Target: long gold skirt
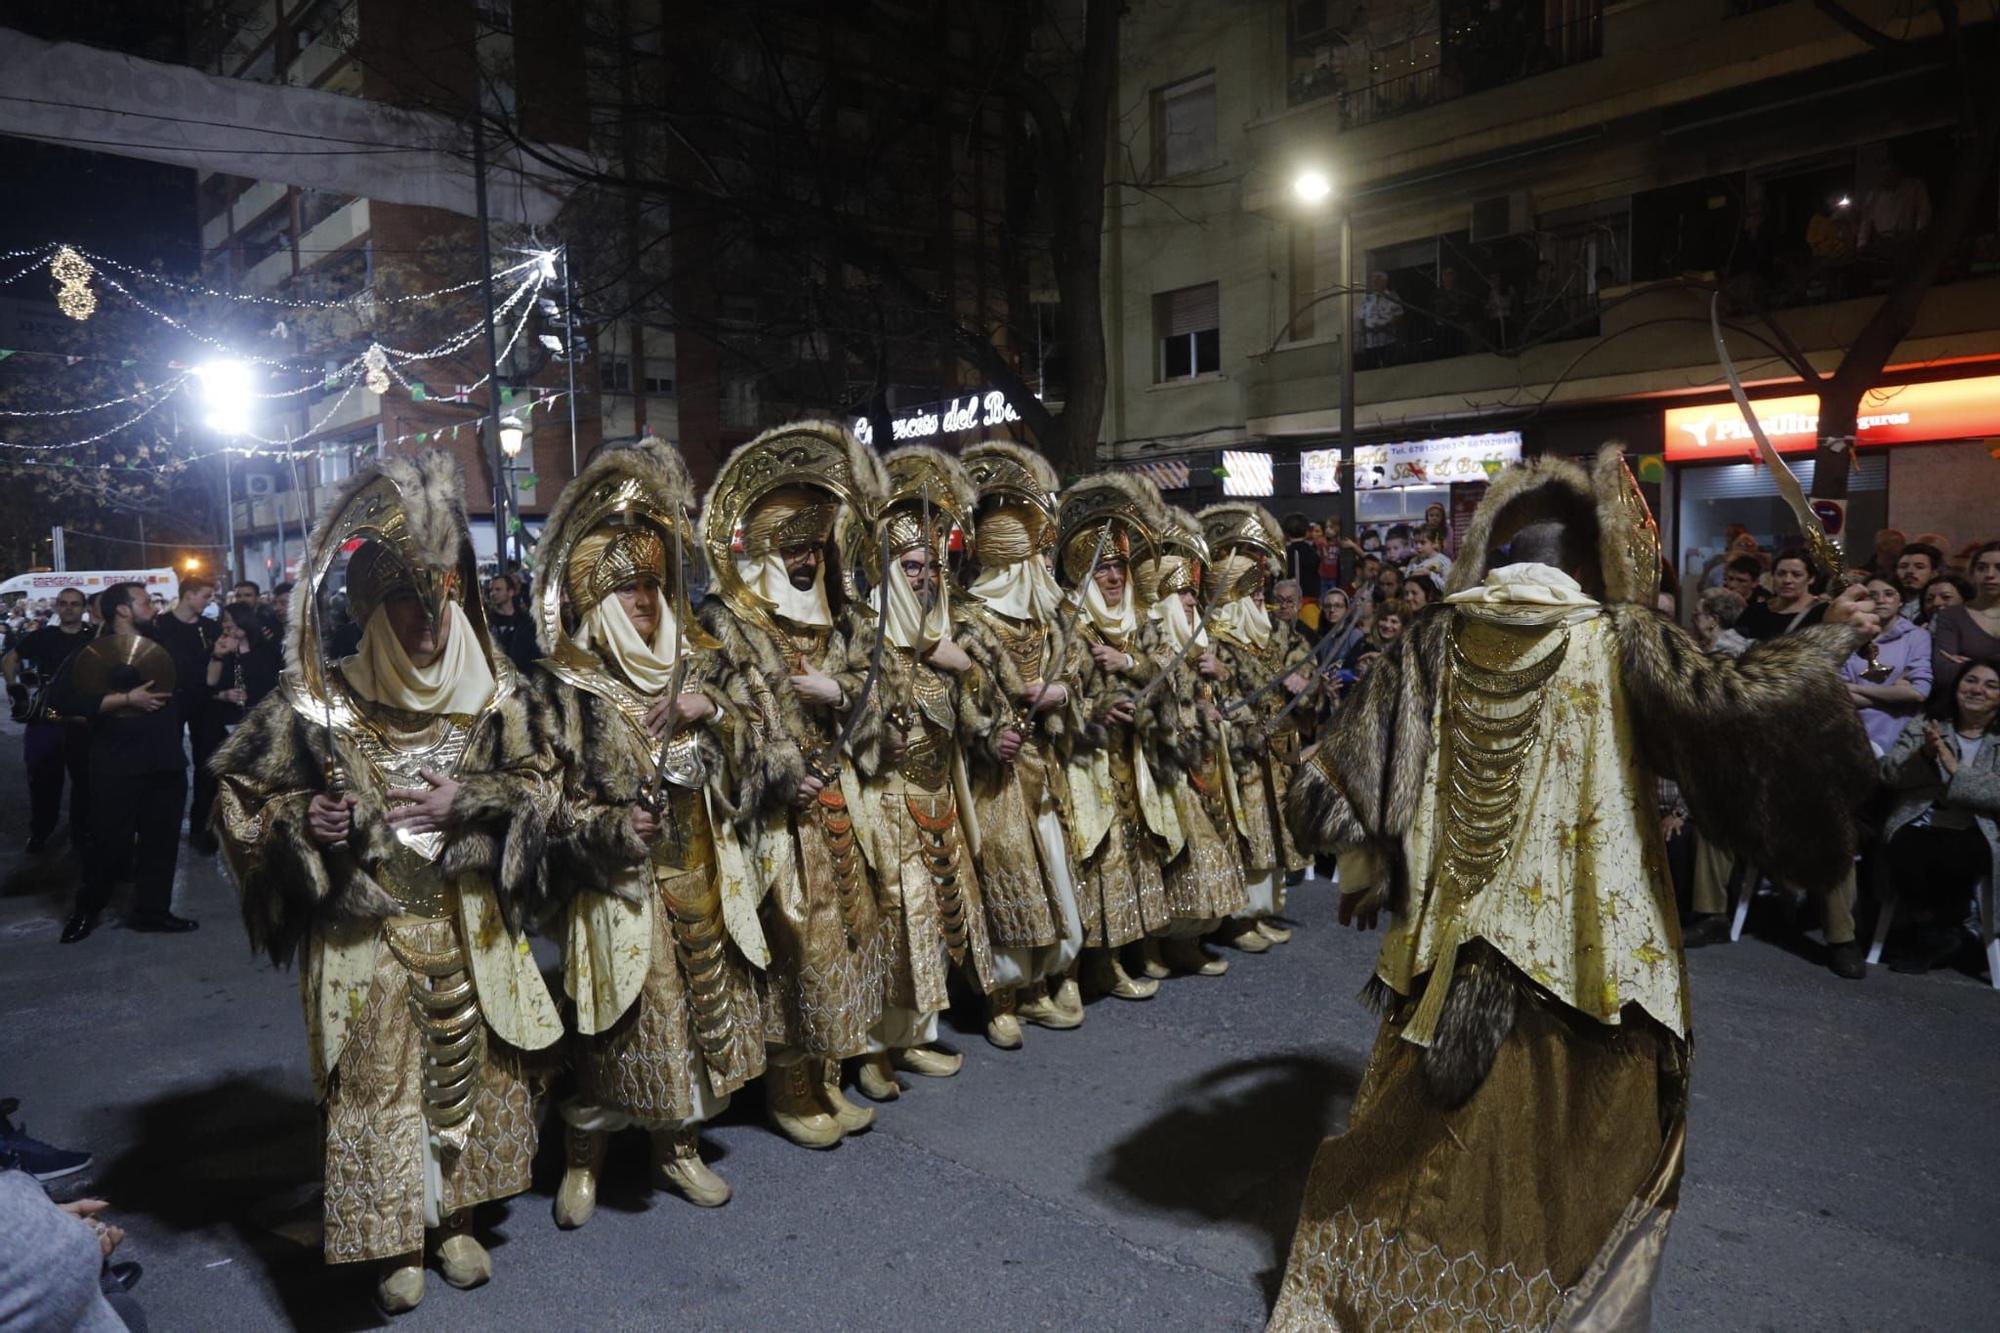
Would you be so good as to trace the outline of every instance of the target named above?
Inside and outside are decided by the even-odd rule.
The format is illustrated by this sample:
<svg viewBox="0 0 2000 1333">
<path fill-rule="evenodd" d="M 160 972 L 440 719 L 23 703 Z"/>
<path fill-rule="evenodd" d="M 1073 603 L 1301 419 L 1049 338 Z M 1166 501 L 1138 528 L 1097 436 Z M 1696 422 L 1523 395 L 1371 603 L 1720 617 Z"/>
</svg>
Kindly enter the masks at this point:
<svg viewBox="0 0 2000 1333">
<path fill-rule="evenodd" d="M 1229 817 L 1219 767 L 1211 766 L 1211 778 L 1203 789 L 1190 780 L 1175 786 L 1176 809 L 1185 837 L 1185 848 L 1164 870 L 1164 885 L 1169 916 L 1175 921 L 1215 921 L 1243 911 L 1249 901 L 1236 841 L 1227 835 Z"/>
<path fill-rule="evenodd" d="M 427 1131 L 422 1105 L 422 1037 L 410 1010 L 410 976 L 385 941 L 378 948 L 374 978 L 363 1014 L 354 1025 L 328 1084 L 325 1106 L 324 1250 L 327 1262 L 340 1263 L 389 1258 L 423 1249 L 425 1230 Z M 467 1142 L 461 1152 L 439 1151 L 438 1215 L 526 1192 L 538 1140 L 535 1106 L 546 1062 L 505 1045 L 482 1023 L 475 1030 L 482 1052 Z M 456 918 L 398 924 L 401 939 L 420 950 L 440 953 L 455 946 Z"/>
<path fill-rule="evenodd" d="M 1635 1228 L 1650 1225 L 1661 1243 L 1677 1190 L 1684 1117 L 1684 1048 L 1636 1010 L 1616 1029 L 1525 1002 L 1485 1081 L 1465 1106 L 1446 1112 L 1435 1106 L 1419 1069 L 1424 1050 L 1401 1039 L 1401 1021 L 1383 1023 L 1346 1133 L 1323 1142 L 1313 1164 L 1271 1330 L 1540 1330 L 1567 1326 L 1577 1307 L 1597 1299 L 1648 1303 L 1657 1250 L 1627 1245 Z"/>
<path fill-rule="evenodd" d="M 708 869 L 660 872 L 653 913 L 654 929 L 648 973 L 632 1006 L 607 1032 L 573 1037 L 579 1100 L 612 1110 L 650 1127 L 665 1127 L 691 1119 L 703 1097 L 718 1102 L 761 1074 L 765 1066 L 763 1019 L 755 974 L 728 938 Z M 681 930 L 692 950 L 679 941 L 674 923 L 677 911 L 687 920 Z"/>
<path fill-rule="evenodd" d="M 765 1039 L 768 1045 L 797 1048 L 810 1055 L 845 1058 L 862 1052 L 883 1007 L 885 967 L 883 925 L 852 819 L 837 784 L 826 787 L 815 804 L 791 821 L 799 872 L 773 887 L 759 911 L 772 954 L 765 994 Z"/>
</svg>

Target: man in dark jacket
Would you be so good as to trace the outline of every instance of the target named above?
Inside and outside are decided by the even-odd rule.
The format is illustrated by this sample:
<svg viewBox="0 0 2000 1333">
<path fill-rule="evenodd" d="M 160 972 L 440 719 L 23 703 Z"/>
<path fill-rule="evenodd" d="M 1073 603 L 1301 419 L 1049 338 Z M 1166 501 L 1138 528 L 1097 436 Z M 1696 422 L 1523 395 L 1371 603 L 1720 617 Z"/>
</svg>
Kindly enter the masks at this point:
<svg viewBox="0 0 2000 1333">
<path fill-rule="evenodd" d="M 130 666 L 119 667 L 101 690 L 82 680 L 74 662 L 57 689 L 58 708 L 66 715 L 91 719 L 90 779 L 92 787 L 89 830 L 84 849 L 84 874 L 73 912 L 60 936 L 63 943 L 79 942 L 93 932 L 119 878 L 129 864 L 136 886 L 134 909 L 125 921 L 129 929 L 152 932 L 186 932 L 198 924 L 170 911 L 180 822 L 187 795 L 186 755 L 181 744 L 182 717 L 174 688 L 157 689 Z M 116 583 L 99 595 L 102 637 L 149 636 L 155 613 L 143 584 Z"/>
</svg>

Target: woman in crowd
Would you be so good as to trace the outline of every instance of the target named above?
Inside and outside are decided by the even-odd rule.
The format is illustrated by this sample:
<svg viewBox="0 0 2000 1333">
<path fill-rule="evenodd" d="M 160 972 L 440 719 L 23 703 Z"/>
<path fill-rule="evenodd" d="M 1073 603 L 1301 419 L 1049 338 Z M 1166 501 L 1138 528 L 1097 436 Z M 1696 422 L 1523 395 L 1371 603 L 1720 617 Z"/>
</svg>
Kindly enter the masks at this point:
<svg viewBox="0 0 2000 1333">
<path fill-rule="evenodd" d="M 1780 553 L 1773 562 L 1771 572 L 1773 594 L 1767 601 L 1747 607 L 1734 628 L 1747 640 L 1762 641 L 1816 625 L 1824 619 L 1827 604 L 1817 597 L 1816 575 L 1804 550 L 1793 548 Z"/>
<path fill-rule="evenodd" d="M 1927 584 L 1921 595 L 1921 612 L 1916 622 L 1929 627 L 1940 612 L 1949 607 L 1962 606 L 1974 597 L 1973 585 L 1963 576 L 1951 572 L 1940 575 Z"/>
<path fill-rule="evenodd" d="M 1908 923 L 1916 927 L 1917 941 L 1909 953 L 1891 965 L 1898 971 L 1921 972 L 1947 963 L 1961 947 L 1969 887 L 1976 878 L 2000 875 L 2000 739 L 1993 734 L 2000 715 L 2000 663 L 1980 658 L 1963 666 L 1940 719 L 1913 718 L 1882 762 L 1882 778 L 1896 798 L 1884 828 L 1885 870 Z"/>
<path fill-rule="evenodd" d="M 1866 586 L 1884 628 L 1869 650 L 1855 653 L 1842 666 L 1841 673 L 1868 737 L 1879 756 L 1893 747 L 1907 722 L 1918 715 L 1932 691 L 1932 649 L 1930 633 L 1901 616 L 1902 593 L 1892 576 L 1878 575 L 1867 578 Z M 1877 681 L 1868 678 L 1877 667 L 1888 670 L 1887 676 Z"/>
<path fill-rule="evenodd" d="M 1339 666 L 1364 638 L 1364 629 L 1358 616 L 1350 617 L 1351 599 L 1340 587 L 1323 587 L 1320 599 L 1320 630 L 1322 637 L 1332 635 L 1336 641 L 1320 651 L 1320 660 L 1330 666 Z"/>
<path fill-rule="evenodd" d="M 1382 603 L 1367 613 L 1368 631 L 1362 640 L 1354 646 L 1342 664 L 1345 669 L 1358 673 L 1400 636 L 1403 624 L 1403 615 L 1395 603 Z"/>
<path fill-rule="evenodd" d="M 1403 583 L 1403 608 L 1406 620 L 1413 618 L 1424 609 L 1441 601 L 1443 597 L 1441 585 L 1435 577 L 1427 574 L 1409 576 Z"/>
<path fill-rule="evenodd" d="M 229 603 L 222 610 L 223 629 L 210 656 L 206 676 L 210 694 L 210 707 L 224 730 L 241 719 L 243 714 L 276 688 L 282 666 L 280 642 L 283 627 L 272 609 L 249 603 Z"/>
<path fill-rule="evenodd" d="M 1984 543 L 1973 556 L 1969 577 L 1973 595 L 1962 605 L 1946 607 L 1935 614 L 1930 627 L 1934 651 L 1934 686 L 1940 695 L 1947 698 L 1961 670 L 1973 659 L 2000 659 L 2000 541 Z"/>
<path fill-rule="evenodd" d="M 1734 628 L 1746 609 L 1745 599 L 1733 592 L 1722 588 L 1709 588 L 1702 592 L 1692 623 L 1693 637 L 1705 653 L 1733 657 L 1742 654 L 1749 646 L 1749 642 Z"/>
</svg>

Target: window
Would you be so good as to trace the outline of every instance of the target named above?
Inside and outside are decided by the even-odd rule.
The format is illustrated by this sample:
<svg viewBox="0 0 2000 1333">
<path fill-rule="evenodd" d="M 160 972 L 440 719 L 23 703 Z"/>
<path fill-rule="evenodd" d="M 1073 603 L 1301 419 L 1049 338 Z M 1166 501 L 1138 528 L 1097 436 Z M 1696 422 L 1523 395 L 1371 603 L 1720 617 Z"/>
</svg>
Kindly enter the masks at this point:
<svg viewBox="0 0 2000 1333">
<path fill-rule="evenodd" d="M 1158 383 L 1182 380 L 1219 371 L 1219 300 L 1217 284 L 1213 282 L 1156 295 L 1154 317 L 1159 356 L 1156 371 Z"/>
<path fill-rule="evenodd" d="M 1152 101 L 1153 172 L 1156 178 L 1167 178 L 1212 167 L 1217 160 L 1215 84 L 1213 74 L 1205 74 L 1155 91 Z"/>
<path fill-rule="evenodd" d="M 622 356 L 603 356 L 600 361 L 600 388 L 606 392 L 629 393 L 632 388 L 632 366 L 630 358 Z"/>
<path fill-rule="evenodd" d="M 729 378 L 724 381 L 721 408 L 722 423 L 727 427 L 738 429 L 755 429 L 759 423 L 758 385 L 755 380 L 747 378 Z"/>
<path fill-rule="evenodd" d="M 650 396 L 673 396 L 676 391 L 676 366 L 674 362 L 648 360 L 643 381 L 643 392 Z"/>
</svg>

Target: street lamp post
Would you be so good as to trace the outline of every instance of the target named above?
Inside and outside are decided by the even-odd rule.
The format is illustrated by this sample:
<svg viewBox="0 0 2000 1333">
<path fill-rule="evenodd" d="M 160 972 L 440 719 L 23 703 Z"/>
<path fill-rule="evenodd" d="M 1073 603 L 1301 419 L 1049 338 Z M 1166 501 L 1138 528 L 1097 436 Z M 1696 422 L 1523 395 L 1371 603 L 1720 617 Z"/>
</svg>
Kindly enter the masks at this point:
<svg viewBox="0 0 2000 1333">
<path fill-rule="evenodd" d="M 499 419 L 498 430 L 499 446 L 503 457 L 502 482 L 505 504 L 495 520 L 505 525 L 506 543 L 504 547 L 495 546 L 504 570 L 509 560 L 518 566 L 521 554 L 518 535 L 510 516 L 518 513 L 518 492 L 515 480 L 518 459 L 522 451 L 526 432 L 524 425 L 518 416 L 510 413 Z"/>
<path fill-rule="evenodd" d="M 1355 361 L 1353 345 L 1355 322 L 1353 266 L 1352 211 L 1345 200 L 1338 206 L 1340 266 L 1339 399 L 1341 456 L 1348 467 L 1350 479 L 1357 475 L 1355 464 Z M 1293 181 L 1294 194 L 1306 205 L 1316 208 L 1331 198 L 1335 187 L 1325 172 L 1315 169 L 1302 170 Z M 1357 531 L 1356 503 L 1351 482 L 1342 505 L 1350 537 Z"/>
</svg>

